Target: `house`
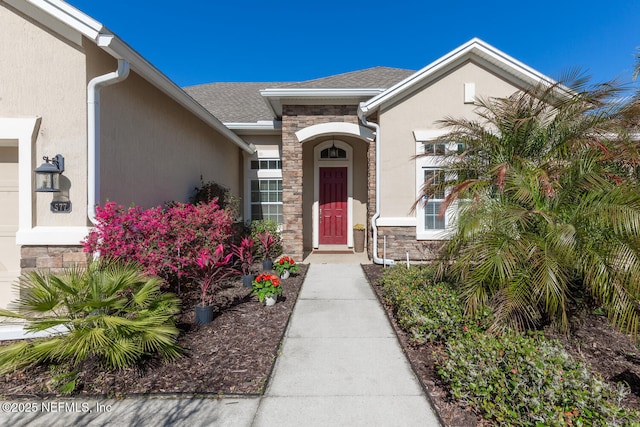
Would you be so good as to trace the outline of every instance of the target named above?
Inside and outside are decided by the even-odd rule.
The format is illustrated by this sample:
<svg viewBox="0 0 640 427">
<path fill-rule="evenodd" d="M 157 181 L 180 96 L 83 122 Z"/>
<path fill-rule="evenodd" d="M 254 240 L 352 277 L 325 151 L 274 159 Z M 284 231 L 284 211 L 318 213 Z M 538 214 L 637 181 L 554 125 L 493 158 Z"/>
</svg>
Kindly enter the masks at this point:
<svg viewBox="0 0 640 427">
<path fill-rule="evenodd" d="M 441 200 L 434 198 L 412 209 L 425 181 L 437 174 L 442 150 L 458 148 L 454 140 L 448 146 L 429 144 L 431 140 L 445 132 L 437 122 L 447 116 L 473 118 L 476 97 L 503 97 L 540 82 L 552 80 L 479 39 L 473 39 L 418 71 L 378 67 L 298 83 L 214 83 L 184 88 L 196 99 L 239 136 L 256 147 L 256 153 L 245 155 L 245 215 L 246 219 L 269 218 L 282 222 L 285 252 L 299 258 L 311 250 L 353 247 L 353 224 L 365 224 L 368 231 L 367 250 L 374 262 L 381 263 L 386 253 L 387 260 L 432 258 L 453 225 L 456 210 L 452 209 L 442 219 L 439 214 Z M 426 151 L 430 156 L 414 158 Z"/>
<path fill-rule="evenodd" d="M 95 221 L 95 205 L 111 200 L 126 206 L 135 203 L 144 207 L 156 206 L 170 200 L 185 201 L 190 192 L 203 181 L 215 181 L 242 195 L 242 153 L 254 153 L 254 147 L 239 137 L 103 25 L 60 0 L 1 0 L 0 5 L 0 150 L 0 231 L 0 307 L 16 297 L 12 284 L 21 271 L 32 269 L 58 269 L 87 261 L 79 244 Z M 34 169 L 43 163 L 43 157 L 53 158 L 59 154 L 64 158 L 64 171 L 59 176 L 59 192 L 36 192 Z"/>
<path fill-rule="evenodd" d="M 15 297 L 10 285 L 21 271 L 32 269 L 55 269 L 87 261 L 79 245 L 95 221 L 95 206 L 109 200 L 148 207 L 172 200 L 184 200 L 201 181 L 216 181 L 243 198 L 243 220 L 270 218 L 281 223 L 285 252 L 298 259 L 311 250 L 346 250 L 353 247 L 353 225 L 367 225 L 367 252 L 374 261 L 432 257 L 454 222 L 455 211 L 440 218 L 438 198 L 412 209 L 424 182 L 438 172 L 438 153 L 456 146 L 455 140 L 447 147 L 429 142 L 444 131 L 436 123 L 445 116 L 473 117 L 476 97 L 507 96 L 517 90 L 550 79 L 476 38 L 417 71 L 378 67 L 297 83 L 213 83 L 181 89 L 99 22 L 61 0 L 0 0 L 1 51 L 0 66 L 0 199 L 4 208 L 0 218 L 0 306 Z M 37 192 L 34 168 L 59 154 L 65 159 L 58 192 Z M 425 151 L 432 156 L 414 158 Z"/>
</svg>

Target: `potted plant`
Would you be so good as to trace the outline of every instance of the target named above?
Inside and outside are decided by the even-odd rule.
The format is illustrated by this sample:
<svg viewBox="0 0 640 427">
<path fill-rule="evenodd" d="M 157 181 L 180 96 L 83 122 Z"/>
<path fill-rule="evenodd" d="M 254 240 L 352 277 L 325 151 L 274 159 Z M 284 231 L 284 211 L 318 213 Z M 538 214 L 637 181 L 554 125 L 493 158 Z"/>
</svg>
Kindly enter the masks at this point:
<svg viewBox="0 0 640 427">
<path fill-rule="evenodd" d="M 362 224 L 355 224 L 353 228 L 354 232 L 354 251 L 360 253 L 364 251 L 365 230 L 365 226 Z"/>
<path fill-rule="evenodd" d="M 277 272 L 281 279 L 287 279 L 290 275 L 292 273 L 299 271 L 300 268 L 291 257 L 287 256 L 283 256 L 275 263 L 273 267 Z"/>
<path fill-rule="evenodd" d="M 276 241 L 269 231 L 264 231 L 257 236 L 260 243 L 262 247 L 263 257 L 263 271 L 270 271 L 272 268 L 273 262 L 271 257 L 276 245 Z"/>
<path fill-rule="evenodd" d="M 251 287 L 255 276 L 251 274 L 254 257 L 253 249 L 254 241 L 249 237 L 245 237 L 241 240 L 240 245 L 234 245 L 232 250 L 239 264 L 239 271 L 242 276 L 243 287 Z"/>
<path fill-rule="evenodd" d="M 207 247 L 200 251 L 197 262 L 201 275 L 197 280 L 200 286 L 201 294 L 201 302 L 195 306 L 196 324 L 206 324 L 211 322 L 213 318 L 213 307 L 211 304 L 213 295 L 213 286 L 216 282 L 229 274 L 229 263 L 233 254 L 224 255 L 224 248 L 221 243 L 212 255 Z"/>
<path fill-rule="evenodd" d="M 277 296 L 282 294 L 282 289 L 281 282 L 277 275 L 268 273 L 262 273 L 256 277 L 256 278 L 253 282 L 253 288 L 252 293 L 258 296 L 259 302 L 264 302 L 268 306 L 274 305 L 277 300 Z"/>
</svg>

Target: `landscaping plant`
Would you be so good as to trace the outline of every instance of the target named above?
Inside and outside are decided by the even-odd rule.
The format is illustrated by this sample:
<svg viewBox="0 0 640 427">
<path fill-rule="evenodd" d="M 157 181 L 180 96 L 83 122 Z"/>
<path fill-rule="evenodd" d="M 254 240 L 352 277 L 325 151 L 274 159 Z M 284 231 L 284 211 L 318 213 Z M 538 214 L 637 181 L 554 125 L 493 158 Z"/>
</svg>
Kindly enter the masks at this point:
<svg viewBox="0 0 640 427">
<path fill-rule="evenodd" d="M 6 372 L 37 363 L 60 363 L 67 362 L 76 365 L 89 358 L 95 358 L 108 368 L 126 368 L 134 365 L 146 357 L 158 354 L 167 360 L 179 357 L 180 349 L 176 343 L 178 331 L 174 324 L 174 316 L 179 310 L 179 300 L 172 295 L 161 290 L 162 281 L 158 278 L 147 276 L 135 264 L 107 263 L 94 262 L 86 269 L 70 269 L 61 274 L 29 272 L 19 278 L 20 299 L 12 305 L 12 310 L 0 310 L 0 316 L 24 320 L 26 331 L 37 332 L 53 328 L 57 331 L 50 337 L 18 342 L 0 347 L 0 372 Z"/>
<path fill-rule="evenodd" d="M 200 284 L 201 292 L 201 307 L 209 306 L 213 297 L 213 291 L 218 281 L 231 274 L 230 262 L 233 254 L 224 255 L 224 248 L 221 243 L 216 249 L 212 255 L 207 248 L 203 249 L 197 259 L 197 263 L 200 269 L 199 274 L 196 280 Z"/>
<path fill-rule="evenodd" d="M 565 85 L 558 83 L 541 84 L 506 98 L 478 100 L 478 120 L 447 118 L 441 123 L 451 131 L 435 142 L 457 141 L 463 148 L 462 153 L 448 153 L 443 164 L 445 180 L 440 184 L 427 183 L 424 190 L 427 197 L 437 191 L 447 191 L 441 214 L 449 206 L 458 205 L 455 231 L 443 254 L 442 265 L 448 276 L 458 283 L 467 314 L 477 314 L 489 306 L 494 312 L 497 330 L 534 328 L 549 318 L 563 330 L 568 330 L 571 306 L 580 300 L 602 305 L 614 325 L 635 335 L 640 321 L 640 230 L 640 197 L 637 174 L 640 157 L 637 147 L 623 127 L 626 105 L 621 103 L 618 89 L 610 83 L 589 88 L 581 78 Z"/>
<path fill-rule="evenodd" d="M 575 361 L 558 343 L 547 340 L 539 333 L 524 335 L 513 333 L 495 336 L 469 332 L 452 338 L 446 344 L 447 359 L 438 366 L 438 374 L 451 388 L 451 393 L 454 398 L 466 404 L 480 409 L 483 415 L 498 425 L 513 426 L 608 426 L 640 426 L 640 413 L 622 408 L 619 403 L 629 391 L 625 385 L 611 386 L 592 374 L 583 363 Z"/>
<path fill-rule="evenodd" d="M 262 255 L 264 260 L 272 259 L 275 255 L 275 248 L 277 243 L 276 239 L 272 236 L 270 232 L 265 231 L 257 235 L 259 243 L 260 241 Z"/>
<path fill-rule="evenodd" d="M 263 259 L 267 258 L 264 252 L 264 246 L 260 241 L 260 235 L 265 236 L 266 233 L 273 238 L 273 242 L 270 248 L 270 252 L 268 255 L 270 259 L 274 259 L 282 253 L 282 240 L 280 231 L 280 225 L 276 222 L 269 219 L 263 220 L 255 220 L 250 223 L 251 237 L 258 246 L 258 253 Z"/>
<path fill-rule="evenodd" d="M 258 275 L 253 282 L 253 286 L 252 293 L 256 295 L 261 303 L 264 301 L 266 297 L 274 297 L 282 294 L 282 289 L 281 282 L 279 277 L 273 274 L 263 273 Z"/>
<path fill-rule="evenodd" d="M 158 207 L 144 210 L 138 206 L 127 209 L 112 202 L 96 208 L 97 225 L 90 233 L 84 243 L 84 250 L 104 257 L 118 259 L 124 262 L 135 262 L 141 265 L 146 273 L 159 276 L 169 284 L 178 285 L 181 281 L 198 275 L 200 268 L 196 262 L 203 248 L 213 252 L 220 244 L 228 244 L 232 231 L 232 215 L 230 211 L 220 209 L 214 199 L 208 203 L 190 204 L 176 203 L 165 209 Z"/>
<path fill-rule="evenodd" d="M 458 334 L 472 330 L 485 330 L 488 325 L 488 317 L 486 312 L 474 320 L 465 316 L 456 291 L 451 285 L 443 282 L 435 282 L 433 269 L 429 266 L 412 266 L 408 269 L 402 265 L 396 265 L 386 269 L 380 281 L 385 302 L 391 307 L 400 326 L 409 333 L 412 340 L 418 342 L 442 342 Z"/>
<path fill-rule="evenodd" d="M 299 271 L 300 268 L 291 257 L 285 255 L 276 262 L 273 267 L 280 276 L 286 270 L 292 273 Z"/>
<path fill-rule="evenodd" d="M 238 269 L 241 274 L 247 276 L 251 274 L 251 270 L 254 260 L 254 241 L 249 237 L 245 237 L 241 239 L 240 245 L 233 245 L 232 248 L 233 255 L 236 257 L 236 261 L 239 265 Z"/>
</svg>

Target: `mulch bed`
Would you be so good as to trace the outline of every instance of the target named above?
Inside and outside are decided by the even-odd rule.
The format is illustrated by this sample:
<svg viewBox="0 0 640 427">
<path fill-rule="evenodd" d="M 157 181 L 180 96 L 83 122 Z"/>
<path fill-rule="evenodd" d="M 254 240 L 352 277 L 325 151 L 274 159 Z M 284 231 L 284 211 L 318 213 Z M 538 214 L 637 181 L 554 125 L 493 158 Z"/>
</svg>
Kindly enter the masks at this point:
<svg viewBox="0 0 640 427">
<path fill-rule="evenodd" d="M 217 292 L 214 301 L 215 311 L 213 323 L 196 327 L 193 307 L 200 300 L 197 288 L 180 294 L 184 311 L 178 316 L 178 326 L 181 331 L 178 344 L 184 349 L 184 356 L 174 361 L 150 360 L 140 368 L 119 370 L 105 370 L 93 361 L 88 361 L 75 368 L 79 372 L 73 396 L 95 396 L 122 397 L 127 395 L 166 394 L 232 394 L 262 394 L 273 367 L 277 353 L 307 270 L 308 266 L 300 265 L 301 269 L 298 273 L 283 281 L 283 293 L 275 306 L 266 307 L 250 294 L 251 288 L 243 287 L 240 279 L 229 281 Z M 4 397 L 37 397 L 55 396 L 57 392 L 52 383 L 53 376 L 59 372 L 48 366 L 35 366 L 0 377 L 0 394 Z"/>
<path fill-rule="evenodd" d="M 631 393 L 620 403 L 629 408 L 640 409 L 640 351 L 629 337 L 613 329 L 607 322 L 606 317 L 590 314 L 583 316 L 574 323 L 571 335 L 567 336 L 550 331 L 545 331 L 546 337 L 560 341 L 567 351 L 577 359 L 585 361 L 591 367 L 592 371 L 597 373 L 604 379 L 611 383 L 623 381 L 630 385 Z M 446 386 L 439 379 L 435 370 L 436 360 L 444 358 L 444 346 L 429 343 L 418 344 L 411 342 L 408 335 L 398 325 L 389 306 L 384 307 L 402 346 L 414 370 L 418 376 L 443 422 L 450 427 L 488 426 L 493 425 L 469 408 L 451 399 Z M 383 301 L 377 281 L 381 277 L 383 269 L 377 265 L 362 265 L 364 272 L 381 302 Z"/>
</svg>

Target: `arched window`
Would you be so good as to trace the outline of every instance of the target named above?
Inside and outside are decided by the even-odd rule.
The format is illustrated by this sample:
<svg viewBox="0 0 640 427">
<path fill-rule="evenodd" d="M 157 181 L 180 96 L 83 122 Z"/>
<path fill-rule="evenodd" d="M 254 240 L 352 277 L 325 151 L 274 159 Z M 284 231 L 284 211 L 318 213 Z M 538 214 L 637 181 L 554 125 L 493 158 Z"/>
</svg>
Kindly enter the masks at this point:
<svg viewBox="0 0 640 427">
<path fill-rule="evenodd" d="M 332 145 L 332 146 L 321 151 L 320 156 L 321 159 L 346 159 L 347 155 L 346 150 L 340 148 L 335 146 L 336 145 Z"/>
</svg>

